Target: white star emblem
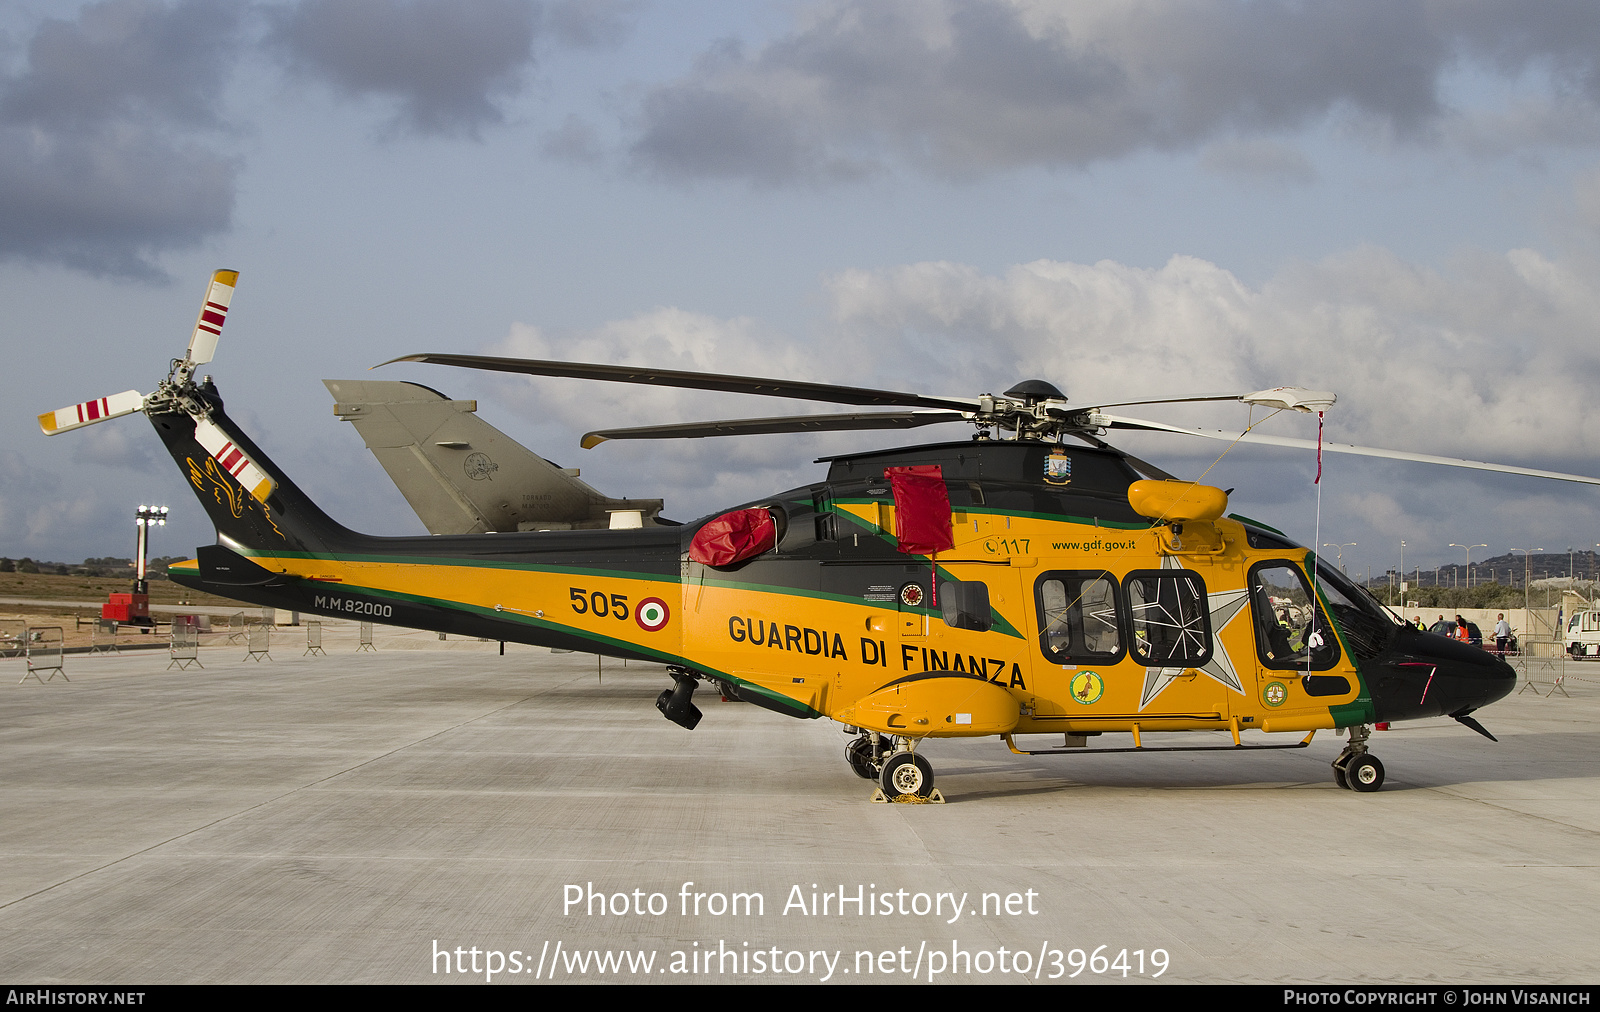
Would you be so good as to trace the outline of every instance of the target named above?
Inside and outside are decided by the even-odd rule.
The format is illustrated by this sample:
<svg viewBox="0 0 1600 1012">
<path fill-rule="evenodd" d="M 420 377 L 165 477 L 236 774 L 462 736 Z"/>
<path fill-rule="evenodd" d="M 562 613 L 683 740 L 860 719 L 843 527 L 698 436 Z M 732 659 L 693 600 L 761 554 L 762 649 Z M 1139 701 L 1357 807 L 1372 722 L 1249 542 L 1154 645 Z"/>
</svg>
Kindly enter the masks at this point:
<svg viewBox="0 0 1600 1012">
<path fill-rule="evenodd" d="M 1147 668 L 1139 709 L 1143 710 L 1176 678 L 1189 670 L 1197 670 L 1231 690 L 1242 695 L 1244 691 L 1234 664 L 1222 641 L 1221 632 L 1242 613 L 1246 612 L 1247 590 L 1239 589 L 1208 594 L 1208 607 L 1212 632 L 1212 656 L 1205 665 L 1194 669 L 1179 667 Z M 1163 560 L 1163 568 L 1181 568 L 1170 555 Z"/>
</svg>

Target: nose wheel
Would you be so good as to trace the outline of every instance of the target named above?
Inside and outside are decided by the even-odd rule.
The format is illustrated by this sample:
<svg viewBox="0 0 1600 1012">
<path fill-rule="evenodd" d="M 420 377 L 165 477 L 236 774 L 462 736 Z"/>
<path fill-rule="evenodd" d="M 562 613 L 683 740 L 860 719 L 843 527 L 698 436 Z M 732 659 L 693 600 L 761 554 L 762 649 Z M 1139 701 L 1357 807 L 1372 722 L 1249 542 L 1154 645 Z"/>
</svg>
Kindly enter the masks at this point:
<svg viewBox="0 0 1600 1012">
<path fill-rule="evenodd" d="M 885 762 L 879 778 L 882 791 L 888 800 L 893 801 L 903 796 L 927 799 L 933 794 L 933 772 L 930 762 L 913 752 L 897 752 Z"/>
<path fill-rule="evenodd" d="M 1362 724 L 1349 728 L 1350 742 L 1332 764 L 1335 782 L 1341 787 L 1361 793 L 1377 792 L 1382 786 L 1385 775 L 1383 763 L 1367 751 L 1366 743 L 1371 730 Z"/>
<path fill-rule="evenodd" d="M 1345 775 L 1349 789 L 1362 793 L 1375 792 L 1381 788 L 1384 778 L 1384 767 L 1377 758 L 1368 754 L 1353 758 L 1346 768 Z"/>
</svg>

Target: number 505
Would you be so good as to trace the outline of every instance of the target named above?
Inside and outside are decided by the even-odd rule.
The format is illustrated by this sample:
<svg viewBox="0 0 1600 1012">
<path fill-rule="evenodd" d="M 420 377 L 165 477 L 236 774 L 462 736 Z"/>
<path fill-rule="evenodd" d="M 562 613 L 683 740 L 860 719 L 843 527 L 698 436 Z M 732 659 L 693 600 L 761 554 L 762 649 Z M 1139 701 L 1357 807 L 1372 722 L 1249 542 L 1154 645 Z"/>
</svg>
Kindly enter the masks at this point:
<svg viewBox="0 0 1600 1012">
<path fill-rule="evenodd" d="M 589 593 L 583 588 L 569 588 L 569 596 L 573 610 L 579 614 L 592 613 L 599 618 L 609 616 L 625 621 L 629 616 L 628 600 L 626 595 L 616 594 L 606 595 L 602 590 Z"/>
</svg>

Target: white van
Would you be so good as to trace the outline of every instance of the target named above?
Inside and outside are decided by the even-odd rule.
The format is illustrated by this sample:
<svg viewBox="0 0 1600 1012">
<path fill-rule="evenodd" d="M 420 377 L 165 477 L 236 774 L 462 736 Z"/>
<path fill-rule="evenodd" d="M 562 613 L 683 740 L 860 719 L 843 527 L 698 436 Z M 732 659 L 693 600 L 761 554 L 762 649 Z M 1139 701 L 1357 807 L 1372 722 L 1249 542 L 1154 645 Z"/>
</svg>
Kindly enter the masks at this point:
<svg viewBox="0 0 1600 1012">
<path fill-rule="evenodd" d="M 1600 655 L 1600 610 L 1579 610 L 1573 612 L 1568 621 L 1564 636 L 1568 652 L 1573 658 Z"/>
</svg>

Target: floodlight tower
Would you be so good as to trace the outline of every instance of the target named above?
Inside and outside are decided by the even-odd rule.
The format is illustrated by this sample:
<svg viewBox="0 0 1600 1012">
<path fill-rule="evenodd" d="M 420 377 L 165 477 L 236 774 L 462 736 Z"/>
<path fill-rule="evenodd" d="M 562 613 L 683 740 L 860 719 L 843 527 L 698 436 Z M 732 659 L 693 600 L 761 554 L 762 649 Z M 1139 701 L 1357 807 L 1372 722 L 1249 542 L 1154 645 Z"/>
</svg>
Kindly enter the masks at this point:
<svg viewBox="0 0 1600 1012">
<path fill-rule="evenodd" d="M 147 594 L 147 567 L 148 535 L 149 529 L 154 526 L 162 526 L 166 524 L 169 508 L 165 506 L 154 506 L 140 505 L 136 514 L 137 539 L 136 558 L 136 576 L 133 593 L 138 594 Z"/>
<path fill-rule="evenodd" d="M 108 621 L 145 627 L 146 633 L 152 625 L 148 609 L 147 566 L 148 534 L 151 527 L 165 525 L 169 509 L 164 506 L 140 505 L 136 513 L 137 546 L 136 551 L 136 576 L 131 593 L 111 593 L 106 604 L 102 605 L 101 618 Z"/>
</svg>

